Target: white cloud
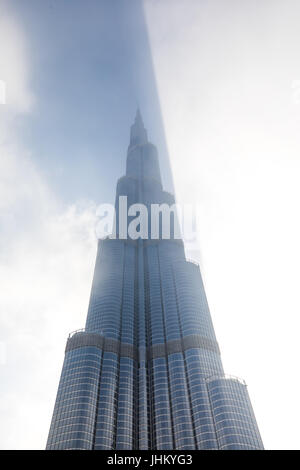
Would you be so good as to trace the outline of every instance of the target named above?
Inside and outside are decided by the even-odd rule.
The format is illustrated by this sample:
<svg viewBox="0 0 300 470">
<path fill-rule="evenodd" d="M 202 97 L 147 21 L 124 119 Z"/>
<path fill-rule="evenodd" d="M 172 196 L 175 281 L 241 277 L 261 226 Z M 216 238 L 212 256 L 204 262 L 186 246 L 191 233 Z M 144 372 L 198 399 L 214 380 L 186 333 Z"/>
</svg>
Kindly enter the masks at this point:
<svg viewBox="0 0 300 470">
<path fill-rule="evenodd" d="M 1 422 L 5 424 L 0 432 L 1 448 L 43 448 L 45 444 L 56 392 L 67 334 L 71 331 L 84 326 L 92 274 L 96 244 L 93 234 L 94 216 L 95 211 L 92 205 L 84 204 L 81 209 L 74 205 L 65 210 L 53 209 L 32 220 L 32 228 L 23 229 L 17 220 L 15 224 L 19 231 L 10 230 L 10 239 L 5 245 L 5 254 L 1 253 L 0 282 L 2 294 L 0 304 L 1 313 L 0 338 L 6 349 L 6 363 L 0 367 L 3 383 L 1 390 L 0 411 L 2 417 Z M 33 205 L 33 211 L 39 212 L 39 208 Z"/>
<path fill-rule="evenodd" d="M 298 52 L 300 7 L 297 1 L 267 1 L 257 2 L 178 0 L 145 0 L 150 39 L 178 201 L 195 202 L 199 205 L 201 263 L 209 301 L 226 371 L 246 379 L 266 448 L 300 448 L 297 425 L 300 418 L 299 402 L 300 382 L 298 371 L 299 345 L 299 288 L 300 240 L 299 203 L 300 140 L 299 133 L 300 110 L 294 85 L 300 77 L 300 65 Z"/>
</svg>

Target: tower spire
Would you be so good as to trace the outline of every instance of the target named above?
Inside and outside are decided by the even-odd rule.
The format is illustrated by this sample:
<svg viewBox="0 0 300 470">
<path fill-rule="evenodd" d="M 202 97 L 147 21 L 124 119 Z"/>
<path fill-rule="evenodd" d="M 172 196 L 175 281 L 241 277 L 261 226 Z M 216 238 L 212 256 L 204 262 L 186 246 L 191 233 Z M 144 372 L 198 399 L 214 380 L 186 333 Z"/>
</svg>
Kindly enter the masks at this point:
<svg viewBox="0 0 300 470">
<path fill-rule="evenodd" d="M 144 125 L 139 106 L 137 109 L 134 123 L 131 127 L 130 138 L 130 143 L 129 147 L 132 147 L 136 145 L 140 145 L 144 144 L 148 142 L 147 132 L 144 126 Z"/>
<path fill-rule="evenodd" d="M 135 119 L 135 123 L 139 123 L 140 125 L 144 126 L 142 117 L 139 106 L 137 108 Z"/>
</svg>

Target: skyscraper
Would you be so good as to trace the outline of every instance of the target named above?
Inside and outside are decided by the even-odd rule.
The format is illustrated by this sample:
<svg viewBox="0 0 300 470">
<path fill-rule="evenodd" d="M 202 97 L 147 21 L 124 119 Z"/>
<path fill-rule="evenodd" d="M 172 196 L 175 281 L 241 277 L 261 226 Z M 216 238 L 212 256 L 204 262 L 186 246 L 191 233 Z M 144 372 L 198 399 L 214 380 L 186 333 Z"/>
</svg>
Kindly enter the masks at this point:
<svg viewBox="0 0 300 470">
<path fill-rule="evenodd" d="M 262 449 L 263 447 L 245 383 L 240 379 L 224 375 L 219 348 L 217 343 L 198 265 L 186 260 L 182 240 L 174 237 L 174 222 L 169 238 L 164 238 L 161 233 L 155 238 L 150 236 L 133 239 L 122 233 L 122 228 L 116 223 L 116 238 L 99 239 L 98 250 L 87 318 L 85 328 L 70 335 L 67 342 L 63 367 L 46 449 L 187 449 Z M 131 129 L 130 142 L 127 154 L 126 175 L 118 180 L 116 195 L 116 214 L 120 214 L 120 196 L 127 197 L 128 207 L 139 202 L 150 209 L 151 204 L 165 204 L 170 207 L 174 202 L 174 197 L 162 188 L 157 149 L 149 142 L 139 110 Z M 148 236 L 152 228 L 150 222 Z"/>
</svg>

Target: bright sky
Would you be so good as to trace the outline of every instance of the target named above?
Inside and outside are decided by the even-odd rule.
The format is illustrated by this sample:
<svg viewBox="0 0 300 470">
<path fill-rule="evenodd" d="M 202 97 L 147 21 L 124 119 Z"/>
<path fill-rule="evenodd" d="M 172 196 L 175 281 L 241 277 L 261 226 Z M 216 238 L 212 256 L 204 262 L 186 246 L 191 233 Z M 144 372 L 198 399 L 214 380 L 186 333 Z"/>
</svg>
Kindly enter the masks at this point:
<svg viewBox="0 0 300 470">
<path fill-rule="evenodd" d="M 300 449 L 297 425 L 299 418 L 299 301 L 300 229 L 299 217 L 300 121 L 300 3 L 296 0 L 265 0 L 246 2 L 235 0 L 145 0 L 145 9 L 158 92 L 178 202 L 197 203 L 199 210 L 199 235 L 200 261 L 209 302 L 226 372 L 245 378 L 266 449 Z M 118 0 L 119 17 L 107 0 L 72 0 L 72 7 L 67 0 L 0 0 L 0 79 L 6 83 L 6 105 L 0 104 L 0 376 L 0 448 L 44 448 L 48 431 L 68 333 L 84 326 L 96 249 L 94 230 L 96 204 L 113 201 L 116 181 L 124 172 L 129 129 L 138 101 L 150 136 L 159 147 L 166 186 L 171 187 L 164 142 L 157 123 L 158 106 L 152 79 L 146 82 L 145 76 L 152 77 L 152 70 L 141 51 L 147 46 L 139 12 L 134 10 L 136 0 L 130 3 Z"/>
</svg>

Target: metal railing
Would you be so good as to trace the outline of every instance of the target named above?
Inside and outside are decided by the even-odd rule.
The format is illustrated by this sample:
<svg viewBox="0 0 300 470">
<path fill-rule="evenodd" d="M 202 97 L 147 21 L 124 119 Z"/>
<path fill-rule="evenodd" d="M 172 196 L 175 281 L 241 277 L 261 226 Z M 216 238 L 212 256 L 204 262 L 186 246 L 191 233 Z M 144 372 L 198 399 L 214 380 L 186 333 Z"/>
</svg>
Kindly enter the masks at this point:
<svg viewBox="0 0 300 470">
<path fill-rule="evenodd" d="M 241 384 L 246 386 L 247 385 L 244 379 L 241 378 L 233 375 L 228 374 L 225 374 L 221 375 L 215 375 L 211 376 L 206 379 L 206 382 L 210 382 L 216 380 L 232 380 L 240 383 Z"/>
<path fill-rule="evenodd" d="M 186 258 L 186 261 L 197 266 L 198 267 L 199 267 L 199 263 L 189 258 Z"/>
<path fill-rule="evenodd" d="M 83 333 L 90 334 L 97 334 L 103 336 L 103 330 L 97 331 L 88 330 L 84 328 L 76 330 L 75 330 L 69 333 L 68 340 L 77 334 Z"/>
<path fill-rule="evenodd" d="M 81 329 L 75 330 L 71 332 L 70 332 L 68 337 L 69 339 L 75 335 L 79 333 L 84 333 L 87 331 L 83 328 Z"/>
</svg>

